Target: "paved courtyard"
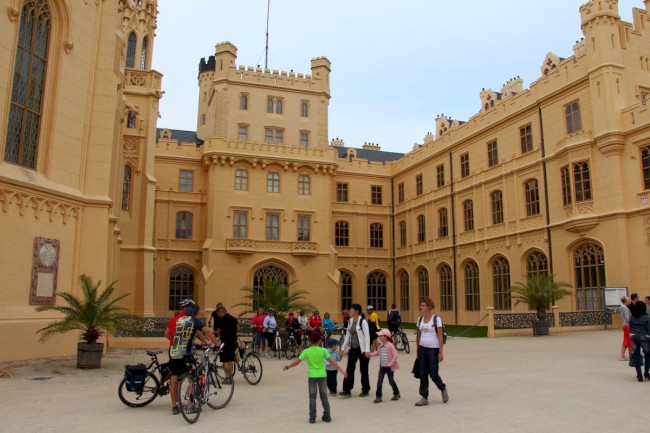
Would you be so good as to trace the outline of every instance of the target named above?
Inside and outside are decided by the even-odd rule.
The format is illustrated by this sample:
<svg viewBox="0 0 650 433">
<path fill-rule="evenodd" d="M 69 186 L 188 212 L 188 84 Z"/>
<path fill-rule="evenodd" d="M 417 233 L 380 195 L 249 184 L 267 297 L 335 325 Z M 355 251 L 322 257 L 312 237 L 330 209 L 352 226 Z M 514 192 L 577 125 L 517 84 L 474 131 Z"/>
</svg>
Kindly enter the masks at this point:
<svg viewBox="0 0 650 433">
<path fill-rule="evenodd" d="M 233 400 L 226 408 L 216 411 L 206 407 L 198 422 L 190 427 L 181 416 L 171 416 L 169 397 L 158 399 L 145 408 L 128 408 L 119 401 L 116 390 L 126 363 L 146 362 L 148 358 L 143 351 L 117 351 L 104 358 L 102 370 L 78 371 L 73 359 L 59 359 L 6 369 L 12 377 L 0 379 L 0 432 L 149 432 L 188 431 L 202 432 L 227 431 L 297 432 L 305 430 L 334 431 L 451 432 L 601 432 L 618 431 L 634 417 L 632 425 L 649 426 L 650 382 L 637 383 L 633 369 L 618 359 L 621 341 L 621 331 L 604 331 L 560 334 L 547 337 L 513 337 L 493 339 L 449 339 L 440 373 L 449 388 L 450 401 L 443 405 L 433 383 L 429 407 L 415 408 L 414 404 L 418 399 L 418 382 L 410 373 L 415 354 L 400 354 L 401 369 L 395 375 L 403 399 L 373 404 L 373 397 L 360 398 L 358 380 L 351 399 L 331 398 L 333 422 L 329 425 L 319 420 L 316 425 L 307 424 L 307 407 L 306 364 L 284 373 L 282 367 L 287 360 L 263 359 L 264 373 L 260 384 L 251 387 L 238 373 Z M 375 358 L 371 362 L 370 373 L 373 396 L 379 359 Z M 385 381 L 384 392 L 390 398 L 390 388 Z"/>
</svg>

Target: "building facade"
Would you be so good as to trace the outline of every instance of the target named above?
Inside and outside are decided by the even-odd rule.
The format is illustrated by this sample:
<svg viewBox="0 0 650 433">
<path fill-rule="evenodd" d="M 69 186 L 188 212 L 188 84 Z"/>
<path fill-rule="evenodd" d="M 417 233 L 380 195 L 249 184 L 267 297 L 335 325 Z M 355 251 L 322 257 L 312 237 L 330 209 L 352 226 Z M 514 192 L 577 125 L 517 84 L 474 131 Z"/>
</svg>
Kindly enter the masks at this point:
<svg viewBox="0 0 650 433">
<path fill-rule="evenodd" d="M 526 89 L 517 77 L 498 90 L 480 91 L 481 112 L 463 122 L 439 115 L 433 132 L 406 154 L 384 152 L 375 144 L 352 147 L 328 135 L 331 63 L 325 56 L 312 59 L 309 75 L 236 65 L 237 49 L 231 42 L 216 44 L 214 55 L 199 62 L 196 132 L 156 128 L 162 76 L 150 67 L 157 7 L 156 1 L 113 1 L 73 3 L 51 0 L 4 0 L 9 22 L 0 32 L 7 44 L 0 46 L 0 117 L 7 126 L 1 141 L 0 188 L 3 210 L 1 265 L 9 278 L 4 289 L 0 337 L 35 341 L 34 332 L 48 318 L 33 313 L 33 304 L 52 301 L 53 286 L 74 292 L 80 272 L 117 283 L 121 293 L 130 293 L 124 304 L 143 317 L 169 317 L 182 297 L 191 296 L 206 308 L 220 301 L 229 307 L 243 301 L 242 287 L 254 287 L 271 275 L 292 284 L 292 290 L 306 290 L 312 303 L 335 317 L 352 302 L 373 305 L 382 313 L 395 302 L 406 320 L 416 320 L 419 297 L 430 296 L 446 323 L 473 324 L 483 320 L 489 307 L 499 312 L 527 312 L 529 307 L 512 303 L 508 287 L 534 273 L 547 272 L 570 284 L 574 293 L 557 303 L 561 311 L 603 311 L 603 288 L 613 285 L 648 294 L 650 225 L 650 115 L 646 107 L 650 88 L 650 17 L 648 9 L 634 9 L 632 24 L 621 21 L 616 0 L 593 0 L 579 7 L 584 38 L 573 47 L 573 55 L 565 60 L 549 52 L 543 60 L 539 78 Z M 21 100 L 22 58 L 27 50 L 41 74 L 37 110 Z M 37 11 L 50 37 L 30 51 L 23 42 L 23 29 L 30 29 L 28 16 Z M 22 352 L 34 356 L 72 351 L 68 345 L 37 345 Z M 41 115 L 37 129 L 15 120 L 21 111 Z M 15 272 L 26 262 L 30 272 Z"/>
</svg>

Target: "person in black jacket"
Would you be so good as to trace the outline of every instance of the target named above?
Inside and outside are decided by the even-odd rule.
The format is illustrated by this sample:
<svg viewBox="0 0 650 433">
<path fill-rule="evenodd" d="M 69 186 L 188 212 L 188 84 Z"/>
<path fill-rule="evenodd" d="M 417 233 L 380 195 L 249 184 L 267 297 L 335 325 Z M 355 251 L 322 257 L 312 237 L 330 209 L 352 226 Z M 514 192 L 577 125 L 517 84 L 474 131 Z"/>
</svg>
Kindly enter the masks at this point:
<svg viewBox="0 0 650 433">
<path fill-rule="evenodd" d="M 631 317 L 630 320 L 630 335 L 633 348 L 633 353 L 630 361 L 630 365 L 635 367 L 638 382 L 642 382 L 645 379 L 650 381 L 650 317 L 646 315 L 646 305 L 642 302 L 638 302 L 630 306 Z M 641 349 L 643 349 L 645 361 L 645 364 L 641 355 Z M 643 377 L 641 371 L 641 366 L 644 366 L 644 372 Z"/>
</svg>

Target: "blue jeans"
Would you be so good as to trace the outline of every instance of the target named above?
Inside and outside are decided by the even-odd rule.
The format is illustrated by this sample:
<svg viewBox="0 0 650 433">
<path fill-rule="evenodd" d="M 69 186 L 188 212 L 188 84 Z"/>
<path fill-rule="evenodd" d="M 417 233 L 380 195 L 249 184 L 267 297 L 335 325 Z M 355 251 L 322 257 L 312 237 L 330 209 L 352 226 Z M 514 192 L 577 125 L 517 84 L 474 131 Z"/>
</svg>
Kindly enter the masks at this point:
<svg viewBox="0 0 650 433">
<path fill-rule="evenodd" d="M 309 416 L 310 420 L 316 420 L 316 406 L 317 390 L 318 390 L 323 408 L 323 417 L 330 417 L 330 407 L 327 394 L 327 380 L 326 376 L 321 378 L 308 378 L 309 400 Z"/>
<path fill-rule="evenodd" d="M 643 359 L 641 355 L 641 349 L 643 349 L 645 357 L 644 375 L 648 376 L 650 369 L 650 342 L 646 336 L 636 335 L 631 335 L 631 340 L 633 349 L 633 353 L 631 363 L 636 368 L 637 378 L 642 376 L 641 368 L 644 364 Z"/>
<path fill-rule="evenodd" d="M 429 391 L 429 376 L 440 391 L 446 390 L 446 386 L 443 382 L 438 373 L 439 365 L 438 357 L 439 353 L 439 349 L 435 348 L 427 348 L 419 345 L 418 354 L 420 378 L 420 384 L 419 393 L 423 398 L 428 399 Z"/>
<path fill-rule="evenodd" d="M 388 380 L 393 392 L 393 395 L 399 395 L 400 393 L 397 385 L 394 379 L 394 373 L 390 367 L 380 367 L 379 369 L 377 385 L 376 392 L 376 397 L 382 397 L 382 389 L 384 378 L 384 376 L 388 376 Z"/>
</svg>

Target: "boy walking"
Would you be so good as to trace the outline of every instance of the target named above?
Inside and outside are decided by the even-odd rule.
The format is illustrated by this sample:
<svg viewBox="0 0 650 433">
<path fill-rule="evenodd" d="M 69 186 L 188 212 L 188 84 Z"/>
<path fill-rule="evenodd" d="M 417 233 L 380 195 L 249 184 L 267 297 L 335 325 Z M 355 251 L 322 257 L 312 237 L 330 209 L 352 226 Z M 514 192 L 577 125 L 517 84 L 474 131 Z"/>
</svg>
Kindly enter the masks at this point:
<svg viewBox="0 0 650 433">
<path fill-rule="evenodd" d="M 329 402 L 327 397 L 325 360 L 327 359 L 345 378 L 348 374 L 344 372 L 337 362 L 330 358 L 328 350 L 319 346 L 321 335 L 319 332 L 312 331 L 309 335 L 311 346 L 303 351 L 300 355 L 298 359 L 283 368 L 285 371 L 297 365 L 306 358 L 308 365 L 309 410 L 309 423 L 316 423 L 316 394 L 318 390 L 323 408 L 323 413 L 322 420 L 325 422 L 331 422 L 331 416 Z"/>
<path fill-rule="evenodd" d="M 330 392 L 330 395 L 337 395 L 337 376 L 338 372 L 336 368 L 326 359 L 327 386 Z M 337 362 L 341 360 L 341 356 L 338 351 L 339 340 L 334 339 L 330 339 L 327 343 L 328 352 L 330 356 L 330 358 Z"/>
</svg>

